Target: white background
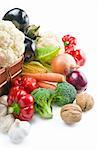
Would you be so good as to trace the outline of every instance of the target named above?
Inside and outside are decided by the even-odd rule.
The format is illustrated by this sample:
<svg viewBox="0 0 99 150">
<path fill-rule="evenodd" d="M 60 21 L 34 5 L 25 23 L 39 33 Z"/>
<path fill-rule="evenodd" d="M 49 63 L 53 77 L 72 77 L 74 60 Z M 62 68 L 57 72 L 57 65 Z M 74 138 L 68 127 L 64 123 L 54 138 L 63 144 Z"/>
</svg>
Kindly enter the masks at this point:
<svg viewBox="0 0 99 150">
<path fill-rule="evenodd" d="M 43 120 L 35 116 L 32 123 L 32 127 L 31 132 L 24 142 L 18 145 L 15 145 L 11 143 L 6 135 L 0 134 L 0 150 L 58 150 L 99 150 L 99 111 L 99 86 L 98 88 L 99 81 L 98 77 L 99 73 L 99 64 L 98 33 L 98 26 L 99 28 L 98 19 L 98 0 L 40 0 L 0 0 L 0 20 L 3 15 L 10 9 L 17 7 L 24 9 L 28 14 L 30 18 L 30 22 L 37 25 L 41 25 L 42 32 L 48 30 L 56 33 L 61 35 L 64 34 L 71 34 L 78 38 L 78 47 L 85 51 L 87 58 L 87 62 L 85 66 L 80 69 L 84 72 L 88 79 L 88 92 L 94 97 L 95 103 L 94 108 L 90 111 L 86 113 L 83 113 L 82 119 L 80 123 L 76 124 L 73 126 L 68 126 L 63 123 L 60 117 L 59 113 L 60 109 L 55 107 L 53 111 L 54 116 L 52 120 Z"/>
</svg>

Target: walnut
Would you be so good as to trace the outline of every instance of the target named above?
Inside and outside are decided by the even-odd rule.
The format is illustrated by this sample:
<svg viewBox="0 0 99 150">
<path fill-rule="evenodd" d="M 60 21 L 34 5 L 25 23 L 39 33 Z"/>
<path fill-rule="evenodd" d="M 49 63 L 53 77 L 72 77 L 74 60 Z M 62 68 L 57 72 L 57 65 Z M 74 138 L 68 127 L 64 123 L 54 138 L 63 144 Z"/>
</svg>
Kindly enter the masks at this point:
<svg viewBox="0 0 99 150">
<path fill-rule="evenodd" d="M 74 104 L 66 104 L 68 105 L 64 105 L 61 109 L 61 110 L 60 114 L 63 121 L 68 124 L 73 124 L 80 121 L 82 116 L 82 111 L 80 107 L 78 106 L 80 105 Z"/>
<path fill-rule="evenodd" d="M 93 107 L 94 103 L 93 97 L 87 93 L 83 92 L 79 94 L 77 94 L 76 99 L 76 103 L 81 107 L 82 111 L 87 111 L 91 109 Z"/>
</svg>

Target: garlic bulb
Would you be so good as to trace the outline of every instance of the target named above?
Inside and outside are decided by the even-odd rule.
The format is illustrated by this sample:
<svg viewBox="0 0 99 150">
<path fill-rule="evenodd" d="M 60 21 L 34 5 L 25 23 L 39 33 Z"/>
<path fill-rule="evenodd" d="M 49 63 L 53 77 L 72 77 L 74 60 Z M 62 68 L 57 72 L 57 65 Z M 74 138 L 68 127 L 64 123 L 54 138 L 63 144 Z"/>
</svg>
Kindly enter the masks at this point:
<svg viewBox="0 0 99 150">
<path fill-rule="evenodd" d="M 7 115 L 7 106 L 6 106 L 2 104 L 0 104 L 0 117 Z"/>
<path fill-rule="evenodd" d="M 4 132 L 8 132 L 8 131 L 13 123 L 14 123 L 14 118 L 12 114 L 7 115 L 2 117 L 0 117 L 0 131 L 6 133 Z"/>
<path fill-rule="evenodd" d="M 8 96 L 6 95 L 4 95 L 0 97 L 0 103 L 7 106 L 8 105 L 7 100 Z"/>
<path fill-rule="evenodd" d="M 30 124 L 26 121 L 21 121 L 17 119 L 16 119 L 12 126 L 11 127 L 8 133 L 8 135 L 10 139 L 12 142 L 17 144 L 22 142 L 27 135 L 29 134 L 30 128 Z"/>
</svg>

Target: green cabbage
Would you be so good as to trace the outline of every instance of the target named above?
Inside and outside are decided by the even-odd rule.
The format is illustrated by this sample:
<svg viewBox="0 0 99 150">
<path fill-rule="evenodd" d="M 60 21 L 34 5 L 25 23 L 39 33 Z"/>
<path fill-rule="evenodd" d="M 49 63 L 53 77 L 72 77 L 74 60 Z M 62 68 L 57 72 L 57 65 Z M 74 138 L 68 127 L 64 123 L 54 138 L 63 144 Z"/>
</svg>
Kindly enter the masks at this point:
<svg viewBox="0 0 99 150">
<path fill-rule="evenodd" d="M 47 47 L 37 48 L 36 51 L 36 59 L 42 63 L 43 64 L 47 63 L 45 64 L 51 64 L 51 61 L 59 54 L 60 50 L 60 48 L 59 47 L 51 46 L 45 46 Z"/>
<path fill-rule="evenodd" d="M 36 47 L 37 45 L 36 51 L 35 49 L 36 60 L 40 61 L 43 65 L 50 65 L 52 60 L 59 54 L 62 48 L 61 43 L 59 40 L 59 39 L 56 35 L 49 33 L 42 35 L 40 39 L 38 41 Z"/>
</svg>

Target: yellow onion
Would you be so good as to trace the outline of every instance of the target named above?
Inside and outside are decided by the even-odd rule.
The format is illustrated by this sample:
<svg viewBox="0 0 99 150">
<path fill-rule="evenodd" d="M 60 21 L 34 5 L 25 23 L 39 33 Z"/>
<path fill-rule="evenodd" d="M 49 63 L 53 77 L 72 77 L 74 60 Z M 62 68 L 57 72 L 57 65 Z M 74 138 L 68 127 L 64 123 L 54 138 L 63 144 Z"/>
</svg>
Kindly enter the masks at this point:
<svg viewBox="0 0 99 150">
<path fill-rule="evenodd" d="M 51 65 L 53 73 L 54 72 L 64 74 L 64 72 L 67 73 L 65 72 L 70 72 L 71 69 L 73 69 L 77 68 L 76 62 L 73 57 L 69 54 L 61 54 L 59 55 L 53 59 Z"/>
</svg>

